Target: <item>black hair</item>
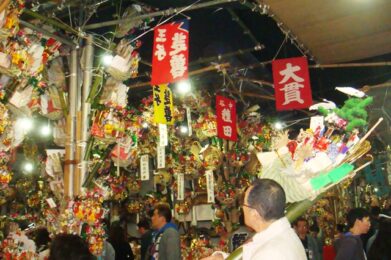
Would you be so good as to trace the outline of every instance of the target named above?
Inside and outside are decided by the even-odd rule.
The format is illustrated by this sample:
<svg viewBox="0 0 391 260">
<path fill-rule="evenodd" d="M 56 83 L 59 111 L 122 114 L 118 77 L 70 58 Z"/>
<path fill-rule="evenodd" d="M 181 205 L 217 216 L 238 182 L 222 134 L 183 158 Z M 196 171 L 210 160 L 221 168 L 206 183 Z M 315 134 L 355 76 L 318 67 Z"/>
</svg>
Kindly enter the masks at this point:
<svg viewBox="0 0 391 260">
<path fill-rule="evenodd" d="M 164 217 L 167 223 L 171 221 L 172 217 L 172 215 L 170 207 L 166 204 L 161 203 L 163 204 L 158 204 L 155 206 L 155 210 L 157 210 L 158 215 Z"/>
<path fill-rule="evenodd" d="M 253 182 L 247 198 L 249 206 L 253 207 L 263 219 L 267 221 L 271 220 L 275 220 L 280 218 L 284 216 L 285 205 L 286 201 L 285 193 L 283 189 L 280 184 L 273 180 L 269 179 L 255 179 Z"/>
<path fill-rule="evenodd" d="M 381 211 L 380 207 L 376 206 L 372 206 L 374 207 L 371 207 L 371 215 L 373 216 L 377 216 L 375 217 L 379 216 L 379 215 Z"/>
<path fill-rule="evenodd" d="M 306 222 L 308 225 L 308 220 L 303 217 L 301 217 L 297 218 L 293 223 L 293 226 L 297 226 L 300 221 Z"/>
<path fill-rule="evenodd" d="M 343 224 L 337 224 L 336 229 L 337 227 L 337 231 L 341 232 L 339 233 L 344 233 L 345 231 L 345 225 Z"/>
<path fill-rule="evenodd" d="M 60 234 L 55 237 L 52 242 L 50 246 L 50 251 L 49 260 L 93 260 L 94 258 L 90 252 L 87 244 L 80 236 L 68 234 Z"/>
<path fill-rule="evenodd" d="M 354 208 L 350 210 L 347 215 L 347 225 L 348 229 L 352 228 L 354 225 L 356 220 L 361 220 L 366 217 L 369 217 L 370 215 L 368 211 L 362 208 Z"/>
<path fill-rule="evenodd" d="M 50 235 L 47 229 L 43 227 L 42 228 L 38 228 L 34 233 L 34 241 L 36 245 L 37 248 L 39 248 L 43 246 L 47 246 L 51 240 L 50 237 Z"/>
<path fill-rule="evenodd" d="M 141 219 L 137 224 L 138 228 L 150 229 L 150 225 L 149 221 L 145 218 Z"/>
<path fill-rule="evenodd" d="M 108 241 L 113 244 L 118 244 L 123 242 L 127 242 L 127 234 L 125 233 L 125 229 L 118 223 L 111 225 L 109 232 L 109 236 Z"/>
<path fill-rule="evenodd" d="M 369 250 L 368 255 L 368 259 L 378 260 L 387 259 L 391 259 L 391 238 L 390 240 L 391 234 L 391 219 L 381 218 L 379 220 L 379 229 L 376 237 L 372 245 Z"/>
</svg>

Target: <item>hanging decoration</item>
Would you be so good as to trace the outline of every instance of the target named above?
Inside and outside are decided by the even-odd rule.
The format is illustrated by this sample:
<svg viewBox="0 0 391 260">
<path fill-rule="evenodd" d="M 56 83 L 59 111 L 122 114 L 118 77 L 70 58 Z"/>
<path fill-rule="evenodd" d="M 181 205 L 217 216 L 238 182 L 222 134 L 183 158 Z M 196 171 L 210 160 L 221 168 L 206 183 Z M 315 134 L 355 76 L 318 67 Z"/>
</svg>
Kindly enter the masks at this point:
<svg viewBox="0 0 391 260">
<path fill-rule="evenodd" d="M 217 123 L 218 137 L 225 139 L 231 140 L 232 141 L 236 141 L 237 139 L 236 112 L 236 103 L 234 100 L 221 96 L 216 96 L 216 105 Z"/>
<path fill-rule="evenodd" d="M 189 25 L 187 20 L 182 20 L 184 21 L 175 22 L 159 26 L 154 29 L 154 41 L 152 63 L 152 73 L 151 84 L 152 86 L 175 82 L 187 79 L 188 75 L 189 37 Z"/>
<path fill-rule="evenodd" d="M 272 63 L 273 76 L 276 102 L 276 107 L 277 111 L 307 108 L 312 105 L 312 98 L 307 59 L 304 57 L 299 57 L 297 58 L 293 58 L 274 60 Z"/>
</svg>

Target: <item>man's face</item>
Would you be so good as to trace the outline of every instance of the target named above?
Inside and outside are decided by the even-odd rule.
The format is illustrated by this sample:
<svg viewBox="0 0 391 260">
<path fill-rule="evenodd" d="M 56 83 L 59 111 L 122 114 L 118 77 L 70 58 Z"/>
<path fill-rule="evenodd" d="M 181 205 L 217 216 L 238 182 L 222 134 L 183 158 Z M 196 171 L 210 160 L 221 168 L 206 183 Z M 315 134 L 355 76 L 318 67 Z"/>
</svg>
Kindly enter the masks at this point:
<svg viewBox="0 0 391 260">
<path fill-rule="evenodd" d="M 298 221 L 296 227 L 295 225 L 295 229 L 298 235 L 303 236 L 307 235 L 308 231 L 308 223 L 305 221 Z"/>
<path fill-rule="evenodd" d="M 138 230 L 139 234 L 143 235 L 145 232 L 145 231 L 144 227 L 139 227 Z"/>
<path fill-rule="evenodd" d="M 371 224 L 370 222 L 370 218 L 369 217 L 365 217 L 361 220 L 357 219 L 355 223 L 355 226 L 356 224 L 358 228 L 361 233 L 361 234 L 365 234 L 369 231 Z"/>
<path fill-rule="evenodd" d="M 246 190 L 244 198 L 243 211 L 244 217 L 244 221 L 247 226 L 252 227 L 252 225 L 250 225 L 254 222 L 253 215 L 254 214 L 250 214 L 253 209 L 245 205 L 248 205 L 248 197 L 249 193 L 252 188 L 251 186 Z"/>
<path fill-rule="evenodd" d="M 157 209 L 155 209 L 151 219 L 152 221 L 152 228 L 155 229 L 159 229 L 164 225 L 165 219 L 164 217 L 159 215 Z"/>
</svg>

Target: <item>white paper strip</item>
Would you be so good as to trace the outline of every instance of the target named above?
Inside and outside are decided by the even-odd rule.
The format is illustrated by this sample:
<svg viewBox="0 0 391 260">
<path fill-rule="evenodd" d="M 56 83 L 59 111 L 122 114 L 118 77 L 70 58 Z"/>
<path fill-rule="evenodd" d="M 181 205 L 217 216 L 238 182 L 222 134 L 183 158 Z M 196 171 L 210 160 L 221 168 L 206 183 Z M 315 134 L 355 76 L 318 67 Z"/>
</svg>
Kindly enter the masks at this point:
<svg viewBox="0 0 391 260">
<path fill-rule="evenodd" d="M 167 126 L 166 124 L 159 124 L 159 137 L 160 135 L 159 141 L 160 139 L 159 144 L 161 146 L 166 146 L 168 145 L 168 141 Z"/>
<path fill-rule="evenodd" d="M 142 155 L 140 158 L 140 176 L 142 181 L 149 180 L 149 157 L 146 153 L 146 155 Z"/>
<path fill-rule="evenodd" d="M 188 136 L 192 136 L 192 127 L 191 120 L 192 122 L 191 117 L 191 110 L 188 106 L 186 109 L 187 118 L 188 128 Z"/>
<path fill-rule="evenodd" d="M 46 199 L 47 202 L 51 209 L 52 208 L 56 208 L 57 206 L 54 200 L 52 199 L 54 198 L 50 198 Z"/>
<path fill-rule="evenodd" d="M 158 144 L 157 149 L 157 168 L 160 169 L 165 168 L 165 146 L 159 146 Z"/>
<path fill-rule="evenodd" d="M 207 185 L 207 203 L 213 203 L 215 202 L 214 189 L 214 182 L 213 171 L 209 170 L 210 171 L 206 171 L 205 173 Z"/>
<path fill-rule="evenodd" d="M 322 116 L 312 116 L 310 120 L 310 128 L 315 134 L 315 132 L 323 130 L 324 126 L 324 117 Z"/>
<path fill-rule="evenodd" d="M 184 200 L 184 175 L 183 173 L 179 173 L 178 175 L 177 184 L 178 191 L 177 200 Z"/>
</svg>

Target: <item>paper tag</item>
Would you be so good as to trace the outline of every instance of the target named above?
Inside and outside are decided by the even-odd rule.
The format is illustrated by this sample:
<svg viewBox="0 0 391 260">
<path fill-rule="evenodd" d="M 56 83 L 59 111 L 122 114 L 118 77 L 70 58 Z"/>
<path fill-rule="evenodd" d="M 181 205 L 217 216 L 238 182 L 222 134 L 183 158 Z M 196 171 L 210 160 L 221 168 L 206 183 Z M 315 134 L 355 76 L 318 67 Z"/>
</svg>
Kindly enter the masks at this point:
<svg viewBox="0 0 391 260">
<path fill-rule="evenodd" d="M 57 206 L 54 200 L 52 199 L 54 198 L 50 198 L 46 199 L 47 202 L 51 209 L 52 208 L 56 208 Z"/>
<path fill-rule="evenodd" d="M 160 135 L 159 141 L 160 139 L 159 144 L 161 146 L 166 146 L 168 145 L 168 141 L 167 126 L 166 124 L 159 124 L 159 137 Z"/>
<path fill-rule="evenodd" d="M 187 120 L 188 128 L 188 136 L 192 136 L 192 127 L 191 120 L 192 122 L 191 117 L 191 110 L 188 106 L 186 109 Z"/>
<path fill-rule="evenodd" d="M 183 173 L 179 173 L 178 176 L 177 183 L 178 187 L 177 185 L 178 191 L 177 200 L 184 200 L 184 175 Z"/>
<path fill-rule="evenodd" d="M 213 203 L 215 202 L 214 187 L 214 182 L 213 171 L 210 170 L 205 172 L 207 188 L 207 203 Z"/>
<path fill-rule="evenodd" d="M 322 131 L 324 128 L 324 117 L 322 116 L 312 116 L 310 120 L 310 129 L 315 133 Z"/>
<path fill-rule="evenodd" d="M 157 168 L 160 169 L 165 168 L 165 146 L 159 146 L 158 144 L 157 149 Z"/>
<path fill-rule="evenodd" d="M 142 155 L 140 158 L 140 176 L 142 181 L 149 180 L 149 157 L 146 153 L 146 155 Z"/>
</svg>

